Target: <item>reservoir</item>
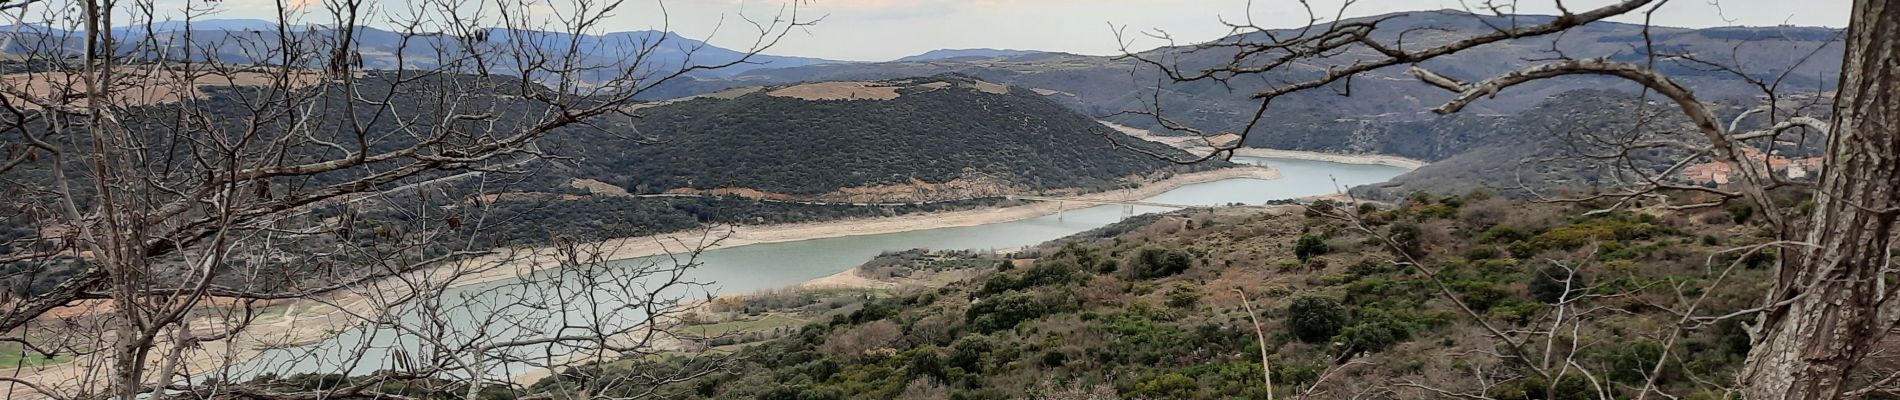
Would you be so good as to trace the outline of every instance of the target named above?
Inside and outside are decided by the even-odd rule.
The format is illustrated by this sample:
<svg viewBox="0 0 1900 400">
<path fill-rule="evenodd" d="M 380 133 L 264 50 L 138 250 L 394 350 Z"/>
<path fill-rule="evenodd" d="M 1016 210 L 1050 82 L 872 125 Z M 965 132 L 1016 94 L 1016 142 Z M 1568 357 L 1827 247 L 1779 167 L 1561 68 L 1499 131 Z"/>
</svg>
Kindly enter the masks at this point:
<svg viewBox="0 0 1900 400">
<path fill-rule="evenodd" d="M 270 350 L 225 371 L 211 372 L 200 377 L 240 380 L 267 373 L 283 376 L 300 373 L 345 373 L 359 375 L 387 369 L 401 357 L 457 356 L 454 351 L 424 345 L 418 336 L 433 337 L 435 343 L 470 343 L 579 333 L 560 328 L 575 325 L 629 326 L 640 320 L 624 299 L 638 298 L 640 277 L 575 278 L 564 275 L 553 288 L 539 287 L 530 290 L 518 282 L 501 281 L 448 289 L 438 303 L 440 319 L 425 321 L 410 311 L 403 325 L 415 328 L 352 328 L 309 346 Z M 662 291 L 660 295 L 691 303 L 711 296 L 786 287 L 854 267 L 885 251 L 912 249 L 1012 249 L 1047 241 L 1114 223 L 1132 214 L 1170 211 L 1161 207 L 1107 205 L 1067 210 L 1061 214 L 1000 223 L 717 248 L 701 253 L 684 279 L 702 284 L 689 290 Z M 1406 171 L 1397 167 L 1298 160 L 1237 157 L 1233 161 L 1271 166 L 1281 172 L 1281 180 L 1231 179 L 1184 186 L 1141 201 L 1156 203 L 1188 205 L 1260 204 L 1270 201 L 1336 193 L 1352 186 L 1383 182 Z M 476 368 L 489 377 L 504 378 L 535 369 L 534 361 L 498 362 L 486 359 Z M 607 266 L 631 271 L 658 262 L 672 263 L 657 256 L 615 261 Z M 540 346 L 513 355 L 530 361 L 563 352 L 559 346 Z M 395 356 L 397 348 L 407 349 L 404 356 Z M 419 305 L 403 304 L 403 309 L 412 310 Z M 475 372 L 464 371 L 450 375 L 465 376 Z"/>
</svg>

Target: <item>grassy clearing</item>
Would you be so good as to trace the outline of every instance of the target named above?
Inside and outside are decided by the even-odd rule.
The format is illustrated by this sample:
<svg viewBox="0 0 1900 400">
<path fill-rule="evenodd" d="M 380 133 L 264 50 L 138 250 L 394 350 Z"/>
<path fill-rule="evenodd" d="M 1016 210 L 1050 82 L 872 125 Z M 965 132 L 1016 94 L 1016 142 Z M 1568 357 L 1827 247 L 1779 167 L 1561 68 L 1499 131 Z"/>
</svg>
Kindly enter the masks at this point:
<svg viewBox="0 0 1900 400">
<path fill-rule="evenodd" d="M 60 355 L 49 358 L 39 353 L 27 350 L 15 343 L 0 343 L 0 368 L 29 367 L 48 366 L 62 364 L 72 361 L 72 356 Z"/>
</svg>

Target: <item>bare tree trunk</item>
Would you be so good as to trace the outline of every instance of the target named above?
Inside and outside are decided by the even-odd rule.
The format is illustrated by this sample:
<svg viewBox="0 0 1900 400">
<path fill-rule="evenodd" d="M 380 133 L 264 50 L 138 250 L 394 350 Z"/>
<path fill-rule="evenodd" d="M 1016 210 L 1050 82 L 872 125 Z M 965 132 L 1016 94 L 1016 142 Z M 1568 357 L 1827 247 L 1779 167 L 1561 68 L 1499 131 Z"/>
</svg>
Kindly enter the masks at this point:
<svg viewBox="0 0 1900 400">
<path fill-rule="evenodd" d="M 1764 313 L 1762 326 L 1741 378 L 1749 399 L 1832 399 L 1849 391 L 1854 368 L 1900 317 L 1900 303 L 1893 302 L 1896 292 L 1883 278 L 1891 272 L 1892 231 L 1900 205 L 1900 125 L 1900 96 L 1900 53 L 1900 0 L 1856 0 L 1845 44 L 1846 55 L 1834 108 L 1827 167 L 1817 188 L 1814 214 L 1807 242 L 1817 245 L 1784 264 L 1773 300 L 1794 299 L 1787 306 Z"/>
</svg>

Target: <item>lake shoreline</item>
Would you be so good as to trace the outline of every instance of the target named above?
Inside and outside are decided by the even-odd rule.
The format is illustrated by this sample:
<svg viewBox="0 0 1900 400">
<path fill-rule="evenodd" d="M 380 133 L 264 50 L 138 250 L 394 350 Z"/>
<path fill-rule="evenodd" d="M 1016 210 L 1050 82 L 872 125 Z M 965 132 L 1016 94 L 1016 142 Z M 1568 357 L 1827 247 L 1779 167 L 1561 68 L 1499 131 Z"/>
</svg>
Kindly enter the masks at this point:
<svg viewBox="0 0 1900 400">
<path fill-rule="evenodd" d="M 1011 222 L 1055 214 L 1065 209 L 1087 207 L 1050 202 L 1039 202 L 1023 205 L 802 223 L 730 226 L 643 236 L 618 238 L 579 245 L 595 261 L 603 262 L 691 252 L 693 248 L 711 244 L 717 248 L 959 227 Z M 265 349 L 314 344 L 330 338 L 333 333 L 361 326 L 359 316 L 373 315 L 385 300 L 408 289 L 384 280 L 375 284 L 338 291 L 321 298 L 272 303 L 286 308 L 281 315 L 261 315 L 244 335 L 230 340 L 200 344 L 201 348 L 180 359 L 181 367 L 204 372 L 225 364 L 237 365 L 263 354 Z M 539 271 L 562 267 L 560 254 L 552 246 L 496 250 L 488 255 L 443 263 L 437 267 L 411 272 L 412 277 L 437 282 L 449 278 L 446 288 L 458 288 L 518 278 Z M 1178 174 L 1136 187 L 1072 196 L 1084 200 L 1139 200 L 1186 186 L 1231 179 L 1280 179 L 1279 171 L 1265 166 L 1237 166 L 1204 171 Z M 81 359 L 58 365 L 13 369 L 20 378 L 31 377 L 41 381 L 74 382 L 89 362 Z"/>
<path fill-rule="evenodd" d="M 1427 165 L 1426 161 L 1398 156 L 1379 154 L 1350 154 L 1251 147 L 1241 147 L 1232 150 L 1232 155 L 1240 156 L 1321 161 L 1349 164 L 1390 166 L 1412 171 Z M 1239 135 L 1229 134 L 1210 137 L 1170 135 L 1159 135 L 1149 130 L 1122 125 L 1107 121 L 1098 121 L 1098 123 L 1135 138 L 1169 146 L 1197 155 L 1205 156 L 1215 151 L 1217 142 L 1223 146 L 1231 144 L 1230 140 L 1242 140 Z"/>
<path fill-rule="evenodd" d="M 1247 147 L 1234 150 L 1234 155 L 1267 158 L 1291 159 L 1332 162 L 1345 164 L 1378 165 L 1390 166 L 1411 171 L 1421 168 L 1429 163 L 1422 160 L 1389 155 L 1375 154 L 1348 154 Z"/>
<path fill-rule="evenodd" d="M 599 249 L 597 256 L 602 262 L 690 252 L 700 243 L 717 239 L 717 249 L 751 245 L 881 234 L 1004 223 L 1051 215 L 1076 206 L 1047 202 L 1037 202 L 1032 204 L 868 218 L 856 218 L 817 222 L 731 226 L 721 229 L 707 229 L 614 239 L 593 243 L 586 246 Z M 1072 196 L 1079 200 L 1135 200 L 1151 197 L 1186 186 L 1231 179 L 1253 179 L 1272 180 L 1281 178 L 1279 171 L 1269 167 L 1246 165 L 1176 175 L 1136 187 Z M 483 272 L 457 282 L 455 286 L 479 284 L 557 266 L 548 264 L 553 257 L 554 248 L 541 247 L 509 251 L 464 261 L 462 266 L 500 263 L 500 268 L 485 268 Z"/>
</svg>

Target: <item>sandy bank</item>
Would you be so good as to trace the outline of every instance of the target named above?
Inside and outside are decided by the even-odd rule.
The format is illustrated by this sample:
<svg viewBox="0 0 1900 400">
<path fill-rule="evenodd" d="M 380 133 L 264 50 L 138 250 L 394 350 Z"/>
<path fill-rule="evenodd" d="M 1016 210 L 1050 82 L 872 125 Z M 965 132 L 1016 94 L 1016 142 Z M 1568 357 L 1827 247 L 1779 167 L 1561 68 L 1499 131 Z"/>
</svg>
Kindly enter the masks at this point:
<svg viewBox="0 0 1900 400">
<path fill-rule="evenodd" d="M 1234 150 L 1233 155 L 1269 158 L 1278 158 L 1323 161 L 1351 164 L 1385 165 L 1411 170 L 1415 170 L 1427 164 L 1425 161 L 1395 156 L 1374 154 L 1342 154 L 1306 151 L 1270 149 L 1266 148 L 1243 147 Z M 1190 136 L 1170 136 L 1158 135 L 1148 130 L 1118 124 L 1106 121 L 1097 121 L 1102 124 L 1132 137 L 1166 145 L 1197 155 L 1205 155 L 1214 151 L 1216 145 L 1226 145 L 1241 138 L 1237 135 L 1227 134 L 1210 137 Z"/>
<path fill-rule="evenodd" d="M 620 260 L 688 251 L 711 235 L 725 235 L 718 244 L 720 248 L 815 239 L 894 233 L 931 229 L 972 226 L 1023 220 L 1057 213 L 1064 206 L 1054 203 L 1041 202 L 1018 206 L 902 215 L 890 217 L 839 220 L 807 223 L 733 226 L 726 230 L 680 232 L 648 236 L 614 239 L 596 244 L 604 260 Z M 1187 185 L 1239 178 L 1280 179 L 1279 171 L 1259 166 L 1241 166 L 1178 175 L 1133 188 L 1093 193 L 1073 197 L 1084 200 L 1137 200 L 1158 195 Z M 521 274 L 555 266 L 553 249 L 540 248 L 525 250 L 507 251 L 462 262 L 469 264 L 452 267 L 467 268 L 477 265 L 499 265 L 499 268 L 483 268 L 481 273 L 458 280 L 457 285 L 465 285 L 515 277 Z"/>
<path fill-rule="evenodd" d="M 1321 161 L 1349 164 L 1383 165 L 1401 168 L 1408 170 L 1415 170 L 1429 163 L 1419 160 L 1389 155 L 1367 154 L 1340 154 L 1305 151 L 1271 149 L 1261 148 L 1241 148 L 1234 150 L 1234 155 L 1241 156 L 1293 159 Z"/>
<path fill-rule="evenodd" d="M 898 282 L 873 279 L 864 275 L 859 267 L 853 266 L 834 274 L 808 280 L 789 287 L 799 289 L 880 289 L 898 287 Z"/>
</svg>

